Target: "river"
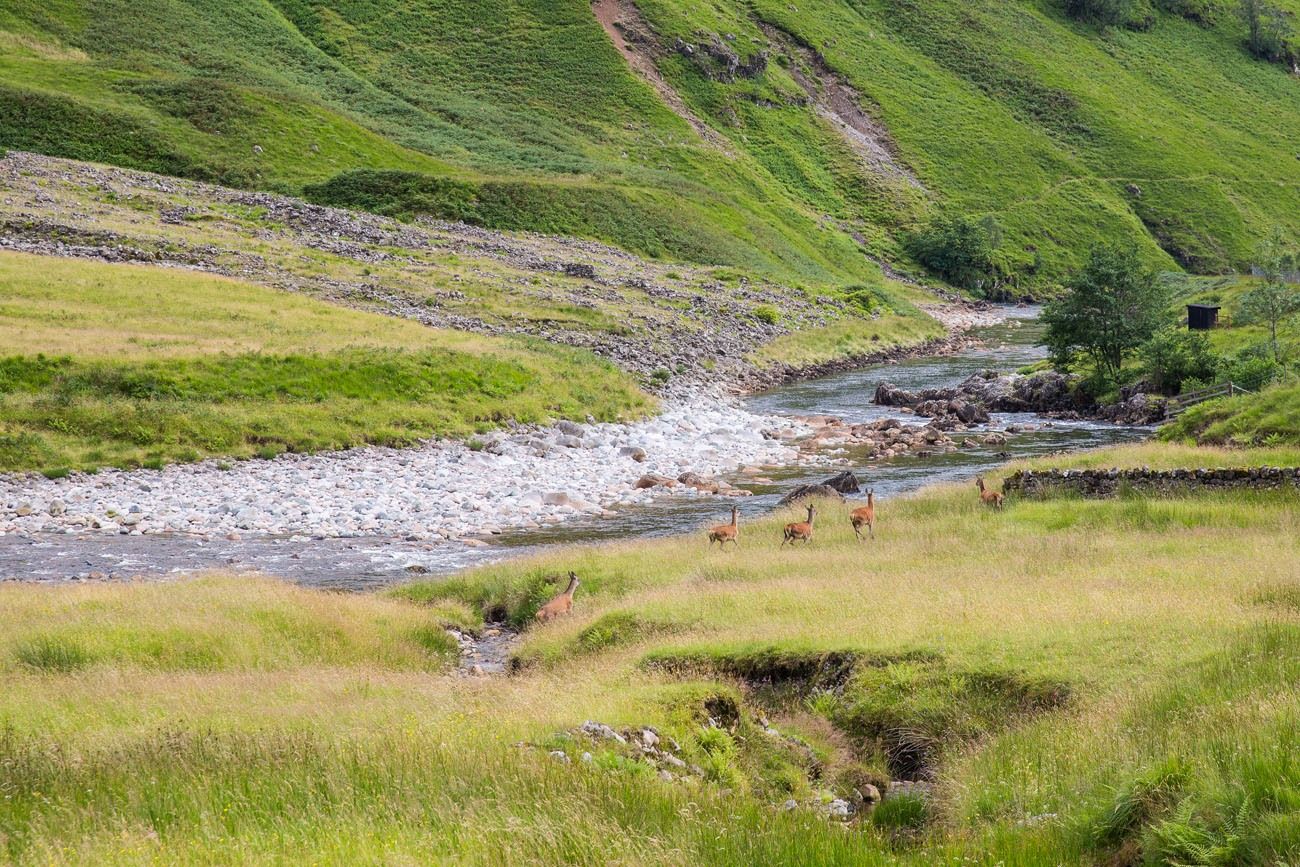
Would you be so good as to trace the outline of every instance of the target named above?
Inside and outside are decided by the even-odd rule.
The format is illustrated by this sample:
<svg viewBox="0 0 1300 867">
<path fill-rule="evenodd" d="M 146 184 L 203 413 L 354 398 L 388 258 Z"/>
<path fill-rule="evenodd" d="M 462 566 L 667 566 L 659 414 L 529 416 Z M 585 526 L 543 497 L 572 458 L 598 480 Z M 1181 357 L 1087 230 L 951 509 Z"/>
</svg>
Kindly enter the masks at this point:
<svg viewBox="0 0 1300 867">
<path fill-rule="evenodd" d="M 754 492 L 754 496 L 738 500 L 710 497 L 664 496 L 647 505 L 623 507 L 611 515 L 573 520 L 540 529 L 503 534 L 486 548 L 421 543 L 382 537 L 315 539 L 289 538 L 201 539 L 185 536 L 100 536 L 38 535 L 0 537 L 0 577 L 51 581 L 95 572 L 110 576 L 181 574 L 214 569 L 263 571 L 316 587 L 359 590 L 391 584 L 417 574 L 445 574 L 475 565 L 563 544 L 671 535 L 726 521 L 733 501 L 750 517 L 769 511 L 786 492 L 800 484 L 819 481 L 832 474 L 826 467 L 793 467 L 767 471 L 770 484 L 737 477 L 731 481 Z M 907 390 L 953 385 L 975 372 L 990 368 L 1009 372 L 1045 358 L 1034 308 L 1009 309 L 1004 322 L 976 331 L 983 345 L 954 355 L 913 359 L 790 384 L 747 398 L 747 409 L 766 415 L 833 415 L 852 423 L 872 421 L 900 413 L 870 403 L 877 384 L 887 380 Z M 991 428 L 1032 424 L 1036 429 L 1012 435 L 1005 445 L 965 448 L 948 454 L 873 460 L 851 450 L 840 455 L 843 469 L 850 469 L 883 500 L 937 482 L 972 478 L 1012 459 L 1138 440 L 1149 436 L 1151 430 L 1084 421 L 1047 423 L 1033 414 L 995 414 Z"/>
</svg>

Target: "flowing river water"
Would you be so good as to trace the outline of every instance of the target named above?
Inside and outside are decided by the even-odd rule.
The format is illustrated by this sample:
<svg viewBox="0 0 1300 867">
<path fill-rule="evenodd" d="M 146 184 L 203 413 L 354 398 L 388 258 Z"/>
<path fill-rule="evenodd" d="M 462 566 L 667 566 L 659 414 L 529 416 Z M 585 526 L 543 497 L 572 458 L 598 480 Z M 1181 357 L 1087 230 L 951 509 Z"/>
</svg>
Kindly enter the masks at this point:
<svg viewBox="0 0 1300 867">
<path fill-rule="evenodd" d="M 433 545 L 380 537 L 329 539 L 257 537 L 235 540 L 173 536 L 96 536 L 62 535 L 7 536 L 0 539 L 0 578 L 47 581 L 94 573 L 114 577 L 167 575 L 214 569 L 263 571 L 312 586 L 361 590 L 398 582 L 416 574 L 446 574 L 473 565 L 529 553 L 552 545 L 671 535 L 726 521 L 733 502 L 750 518 L 775 508 L 780 498 L 797 485 L 820 481 L 842 469 L 850 469 L 883 500 L 937 482 L 970 479 L 1011 459 L 1090 448 L 1148 437 L 1151 429 L 1088 422 L 1047 421 L 1031 414 L 995 414 L 991 428 L 1031 424 L 1034 429 L 1011 435 L 1005 445 L 982 445 L 945 454 L 873 460 L 851 449 L 840 455 L 840 468 L 794 466 L 766 471 L 762 485 L 741 476 L 731 481 L 752 491 L 754 496 L 738 500 L 712 497 L 664 496 L 647 505 L 618 509 L 611 515 L 574 520 L 534 530 L 503 534 L 485 548 L 451 544 Z M 747 409 L 766 415 L 833 415 L 853 424 L 899 415 L 899 411 L 871 403 L 876 386 L 885 380 L 908 390 L 954 385 L 971 374 L 989 368 L 1007 372 L 1042 359 L 1041 328 L 1032 308 L 1010 309 L 1004 322 L 976 331 L 983 345 L 954 355 L 918 358 L 790 384 L 747 398 Z"/>
</svg>

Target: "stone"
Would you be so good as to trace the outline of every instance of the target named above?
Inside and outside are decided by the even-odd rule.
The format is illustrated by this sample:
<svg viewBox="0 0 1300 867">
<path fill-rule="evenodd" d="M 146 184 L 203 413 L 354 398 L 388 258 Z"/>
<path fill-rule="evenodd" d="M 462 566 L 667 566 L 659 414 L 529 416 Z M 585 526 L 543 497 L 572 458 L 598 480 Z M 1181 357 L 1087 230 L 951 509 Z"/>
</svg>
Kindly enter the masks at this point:
<svg viewBox="0 0 1300 867">
<path fill-rule="evenodd" d="M 830 818 L 841 820 L 847 820 L 852 812 L 852 808 L 848 801 L 838 798 L 831 801 L 827 806 L 827 812 Z"/>
<path fill-rule="evenodd" d="M 66 505 L 62 499 L 51 500 L 47 508 L 49 515 L 56 517 L 64 515 L 66 511 Z"/>
<path fill-rule="evenodd" d="M 647 461 L 648 455 L 644 448 L 634 446 L 624 446 L 619 449 L 619 455 L 622 457 L 628 457 L 639 463 Z"/>
<path fill-rule="evenodd" d="M 826 485 L 817 484 L 815 485 L 800 485 L 780 500 L 778 505 L 789 505 L 810 497 L 823 497 L 843 501 L 844 497 L 840 492 Z"/>
<path fill-rule="evenodd" d="M 837 492 L 843 494 L 857 494 L 861 492 L 861 487 L 858 479 L 852 471 L 846 470 L 831 478 L 827 479 L 820 483 L 823 486 L 831 488 Z"/>
<path fill-rule="evenodd" d="M 27 502 L 23 502 L 16 507 L 15 512 L 18 517 L 23 517 L 30 516 L 33 512 L 33 508 L 31 504 Z"/>
<path fill-rule="evenodd" d="M 639 489 L 646 489 L 664 486 L 671 486 L 675 481 L 666 477 L 653 474 L 647 474 L 640 477 L 634 484 L 634 488 Z"/>
<path fill-rule="evenodd" d="M 554 750 L 549 752 L 549 756 L 553 759 L 562 763 L 567 764 L 571 761 L 569 757 L 563 750 Z"/>
<path fill-rule="evenodd" d="M 786 800 L 782 805 L 782 809 L 787 812 L 797 809 L 798 803 L 795 799 L 791 798 Z"/>
</svg>

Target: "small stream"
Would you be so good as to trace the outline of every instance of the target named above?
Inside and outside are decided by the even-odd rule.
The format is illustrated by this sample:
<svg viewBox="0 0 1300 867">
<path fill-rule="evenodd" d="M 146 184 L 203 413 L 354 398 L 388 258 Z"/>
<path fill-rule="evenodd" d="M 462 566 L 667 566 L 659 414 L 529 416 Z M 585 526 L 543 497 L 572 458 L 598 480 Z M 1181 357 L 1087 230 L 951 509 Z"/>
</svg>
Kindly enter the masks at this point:
<svg viewBox="0 0 1300 867">
<path fill-rule="evenodd" d="M 48 536 L 0 538 L 0 579 L 53 580 L 95 572 L 107 577 L 178 574 L 211 569 L 262 571 L 321 588 L 360 590 L 388 585 L 416 575 L 445 574 L 478 564 L 529 553 L 552 545 L 678 534 L 727 520 L 732 503 L 739 503 L 743 515 L 753 517 L 773 509 L 784 494 L 796 485 L 820 481 L 842 468 L 851 470 L 883 500 L 936 482 L 969 479 L 1013 459 L 1090 448 L 1147 438 L 1151 430 L 1090 422 L 1049 422 L 1031 414 L 995 414 L 991 427 L 998 430 L 1012 424 L 1033 425 L 1037 429 L 1011 435 L 1006 445 L 976 447 L 928 457 L 910 456 L 874 461 L 849 449 L 839 456 L 844 466 L 830 471 L 825 467 L 789 467 L 765 472 L 770 485 L 739 476 L 731 481 L 754 492 L 754 496 L 738 500 L 700 496 L 665 496 L 649 505 L 623 508 L 614 514 L 497 536 L 491 546 L 481 548 L 376 537 L 315 540 L 298 538 L 200 539 L 181 536 Z M 1045 358 L 1036 308 L 1009 309 L 1007 320 L 976 332 L 984 345 L 952 356 L 918 358 L 790 384 L 748 398 L 747 406 L 757 413 L 792 415 L 827 414 L 855 423 L 899 415 L 899 411 L 870 403 L 877 385 L 886 380 L 909 390 L 954 385 L 971 374 L 989 368 L 1010 372 Z"/>
</svg>

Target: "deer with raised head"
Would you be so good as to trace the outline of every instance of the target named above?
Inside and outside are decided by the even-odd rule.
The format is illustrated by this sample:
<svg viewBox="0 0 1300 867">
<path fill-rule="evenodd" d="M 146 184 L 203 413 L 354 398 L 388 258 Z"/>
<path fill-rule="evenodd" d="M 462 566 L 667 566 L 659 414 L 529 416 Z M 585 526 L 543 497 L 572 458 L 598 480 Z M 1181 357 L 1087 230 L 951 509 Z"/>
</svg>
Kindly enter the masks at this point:
<svg viewBox="0 0 1300 867">
<path fill-rule="evenodd" d="M 861 529 L 864 525 L 868 530 L 870 538 L 874 539 L 875 507 L 874 490 L 868 490 L 866 505 L 855 509 L 850 514 L 850 521 L 858 542 L 863 540 Z"/>
<path fill-rule="evenodd" d="M 807 508 L 807 520 L 803 522 L 795 522 L 787 524 L 784 529 L 784 537 L 780 547 L 784 547 L 788 543 L 792 545 L 795 541 L 802 540 L 807 544 L 812 541 L 814 526 L 815 505 L 809 504 Z"/>
<path fill-rule="evenodd" d="M 738 506 L 733 505 L 731 511 L 731 523 L 715 526 L 709 530 L 708 535 L 710 548 L 714 542 L 718 542 L 721 548 L 725 547 L 726 542 L 730 542 L 738 547 Z"/>
<path fill-rule="evenodd" d="M 1000 492 L 986 488 L 984 477 L 981 476 L 976 478 L 976 483 L 981 501 L 985 504 L 999 510 L 1003 508 L 1004 495 Z"/>
<path fill-rule="evenodd" d="M 549 601 L 538 610 L 535 616 L 537 621 L 544 622 L 559 616 L 571 613 L 574 594 L 580 582 L 578 578 L 574 572 L 570 572 L 567 588 Z"/>
</svg>

